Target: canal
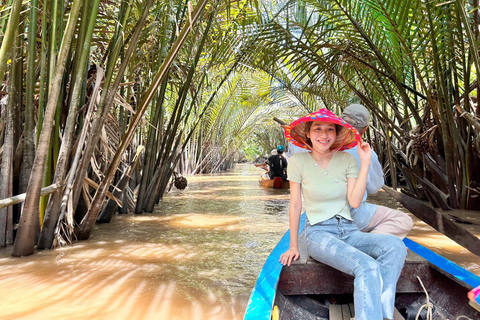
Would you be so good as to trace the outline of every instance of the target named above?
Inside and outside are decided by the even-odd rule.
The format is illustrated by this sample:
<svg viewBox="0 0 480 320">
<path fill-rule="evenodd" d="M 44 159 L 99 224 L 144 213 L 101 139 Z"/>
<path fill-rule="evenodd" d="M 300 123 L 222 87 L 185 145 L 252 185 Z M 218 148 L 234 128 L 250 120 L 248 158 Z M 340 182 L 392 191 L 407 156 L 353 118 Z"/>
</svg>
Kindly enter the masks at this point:
<svg viewBox="0 0 480 320">
<path fill-rule="evenodd" d="M 258 184 L 258 178 L 262 171 L 250 164 L 241 164 L 228 173 L 188 177 L 189 184 L 186 190 L 172 190 L 156 207 L 154 213 L 138 215 L 115 215 L 110 224 L 96 225 L 89 240 L 74 243 L 61 249 L 40 251 L 29 257 L 15 258 L 11 256 L 11 248 L 0 248 L 0 319 L 212 319 L 242 319 L 251 290 L 266 258 L 288 227 L 288 190 L 263 189 Z M 444 254 L 471 271 L 480 275 L 479 259 L 416 219 L 411 238 Z M 400 205 L 381 192 L 370 199 L 374 202 L 395 207 Z M 471 213 L 463 212 L 480 225 L 477 217 Z M 478 225 L 468 226 L 478 235 Z"/>
</svg>

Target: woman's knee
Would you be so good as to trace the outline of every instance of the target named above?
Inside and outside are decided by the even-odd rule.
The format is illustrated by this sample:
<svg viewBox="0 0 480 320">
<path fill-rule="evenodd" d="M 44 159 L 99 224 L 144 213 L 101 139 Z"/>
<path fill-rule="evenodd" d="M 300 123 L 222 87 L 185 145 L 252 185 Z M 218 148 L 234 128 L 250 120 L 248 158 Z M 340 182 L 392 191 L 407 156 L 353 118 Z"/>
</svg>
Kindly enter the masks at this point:
<svg viewBox="0 0 480 320">
<path fill-rule="evenodd" d="M 401 251 L 405 251 L 406 247 L 403 241 L 404 240 L 402 240 L 398 238 L 393 236 L 393 240 L 392 238 L 394 248 L 397 250 Z"/>
<path fill-rule="evenodd" d="M 364 276 L 368 279 L 380 279 L 381 277 L 381 270 L 380 263 L 373 259 L 367 259 L 369 260 L 359 261 L 357 267 L 353 270 L 353 274 L 355 277 L 360 276 Z"/>
<path fill-rule="evenodd" d="M 389 239 L 387 248 L 387 252 L 392 255 L 394 255 L 398 258 L 400 259 L 404 259 L 406 257 L 407 251 L 406 247 L 403 241 L 397 237 L 393 236 L 392 235 Z"/>
</svg>

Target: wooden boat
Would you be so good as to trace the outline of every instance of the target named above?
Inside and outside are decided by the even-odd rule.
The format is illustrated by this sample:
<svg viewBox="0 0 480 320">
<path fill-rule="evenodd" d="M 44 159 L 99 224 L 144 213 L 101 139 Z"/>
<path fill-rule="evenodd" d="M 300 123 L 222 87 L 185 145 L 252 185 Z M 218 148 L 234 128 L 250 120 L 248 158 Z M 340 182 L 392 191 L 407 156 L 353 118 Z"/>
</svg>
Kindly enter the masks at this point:
<svg viewBox="0 0 480 320">
<path fill-rule="evenodd" d="M 259 184 L 263 187 L 267 188 L 282 189 L 288 189 L 289 187 L 289 181 L 282 180 L 280 177 L 275 177 L 275 179 L 261 179 L 259 180 Z"/>
<path fill-rule="evenodd" d="M 289 267 L 283 267 L 279 262 L 279 256 L 289 248 L 289 230 L 270 254 L 261 271 L 248 303 L 244 320 L 255 320 L 300 319 L 304 320 L 345 319 L 349 320 L 354 316 L 353 307 L 353 277 L 307 257 L 305 245 L 300 247 L 301 258 Z M 480 312 L 475 309 L 480 292 L 480 278 L 450 261 L 415 242 L 406 238 L 404 241 L 409 250 L 405 265 L 397 285 L 395 319 L 414 319 L 420 310 L 420 319 L 426 319 L 427 308 L 420 309 L 429 302 L 433 305 L 433 319 L 480 319 Z M 298 244 L 304 243 L 302 229 Z M 304 226 L 305 214 L 303 214 L 300 226 Z"/>
</svg>

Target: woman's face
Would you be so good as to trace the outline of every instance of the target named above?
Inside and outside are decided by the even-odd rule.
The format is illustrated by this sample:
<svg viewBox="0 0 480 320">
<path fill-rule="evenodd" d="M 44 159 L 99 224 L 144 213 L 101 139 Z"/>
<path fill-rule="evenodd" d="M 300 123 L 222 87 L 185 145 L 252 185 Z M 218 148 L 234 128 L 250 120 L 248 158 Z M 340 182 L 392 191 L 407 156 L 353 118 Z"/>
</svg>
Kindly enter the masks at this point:
<svg viewBox="0 0 480 320">
<path fill-rule="evenodd" d="M 336 139 L 336 128 L 335 124 L 320 121 L 316 121 L 312 123 L 312 124 L 307 134 L 307 138 L 309 138 L 311 142 L 314 149 L 320 152 L 328 152 Z"/>
</svg>

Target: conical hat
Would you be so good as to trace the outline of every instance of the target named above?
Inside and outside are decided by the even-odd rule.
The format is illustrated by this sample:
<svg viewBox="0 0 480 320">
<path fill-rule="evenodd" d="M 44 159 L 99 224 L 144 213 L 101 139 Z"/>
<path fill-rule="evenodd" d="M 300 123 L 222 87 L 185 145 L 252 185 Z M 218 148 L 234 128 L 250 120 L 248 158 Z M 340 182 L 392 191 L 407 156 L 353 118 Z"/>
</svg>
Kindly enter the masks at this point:
<svg viewBox="0 0 480 320">
<path fill-rule="evenodd" d="M 307 138 L 305 130 L 306 123 L 310 122 L 319 121 L 331 123 L 339 125 L 341 129 L 337 134 L 337 138 L 330 148 L 334 150 L 344 150 L 349 149 L 357 145 L 357 141 L 361 140 L 359 133 L 355 128 L 327 109 L 323 108 L 300 118 L 292 122 L 289 126 L 285 127 L 285 138 L 293 144 L 299 147 L 311 150 L 311 146 L 307 144 Z"/>
</svg>

